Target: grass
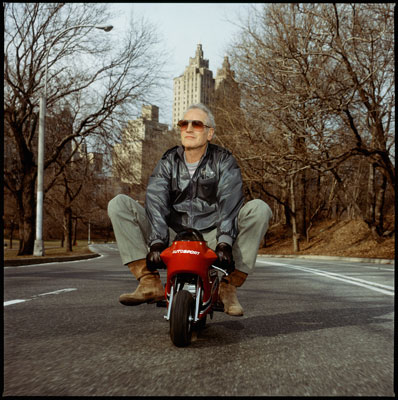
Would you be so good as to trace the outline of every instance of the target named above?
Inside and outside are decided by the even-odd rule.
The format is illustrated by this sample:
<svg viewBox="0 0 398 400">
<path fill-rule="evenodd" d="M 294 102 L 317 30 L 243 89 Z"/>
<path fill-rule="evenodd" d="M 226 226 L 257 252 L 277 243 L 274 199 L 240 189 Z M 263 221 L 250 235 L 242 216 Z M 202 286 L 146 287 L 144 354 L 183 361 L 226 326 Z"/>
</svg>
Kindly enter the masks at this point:
<svg viewBox="0 0 398 400">
<path fill-rule="evenodd" d="M 77 245 L 72 248 L 73 252 L 68 252 L 66 249 L 66 244 L 62 248 L 60 244 L 60 240 L 44 241 L 44 246 L 45 256 L 34 256 L 39 258 L 50 257 L 69 256 L 87 254 L 92 254 L 88 247 L 87 240 L 83 240 L 77 241 Z M 9 247 L 9 240 L 4 239 L 4 243 L 6 243 L 8 247 L 4 247 L 4 260 L 27 258 L 35 257 L 32 255 L 17 256 L 18 251 L 19 247 L 19 240 L 13 240 L 13 247 L 11 250 Z"/>
</svg>

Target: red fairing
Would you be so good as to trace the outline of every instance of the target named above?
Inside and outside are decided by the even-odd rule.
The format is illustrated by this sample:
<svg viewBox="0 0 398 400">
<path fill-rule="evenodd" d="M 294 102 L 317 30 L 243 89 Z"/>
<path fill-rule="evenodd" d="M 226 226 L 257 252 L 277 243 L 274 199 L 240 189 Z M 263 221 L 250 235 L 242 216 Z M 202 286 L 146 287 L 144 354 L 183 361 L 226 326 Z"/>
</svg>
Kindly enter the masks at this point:
<svg viewBox="0 0 398 400">
<path fill-rule="evenodd" d="M 198 241 L 174 241 L 171 246 L 164 250 L 161 254 L 162 261 L 167 265 L 167 274 L 166 293 L 170 293 L 170 283 L 174 275 L 178 273 L 191 273 L 199 275 L 202 279 L 204 287 L 204 292 L 203 301 L 205 302 L 209 298 L 211 290 L 208 277 L 208 268 L 217 260 L 217 256 L 214 251 L 207 247 L 206 242 Z"/>
</svg>

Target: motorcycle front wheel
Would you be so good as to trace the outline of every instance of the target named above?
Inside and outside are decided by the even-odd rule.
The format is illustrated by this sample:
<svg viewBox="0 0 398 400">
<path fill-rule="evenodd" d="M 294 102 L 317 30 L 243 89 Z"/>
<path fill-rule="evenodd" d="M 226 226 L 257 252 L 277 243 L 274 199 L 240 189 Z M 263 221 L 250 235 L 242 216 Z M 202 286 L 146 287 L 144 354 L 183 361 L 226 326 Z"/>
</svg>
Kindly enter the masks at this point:
<svg viewBox="0 0 398 400">
<path fill-rule="evenodd" d="M 170 319 L 170 336 L 173 344 L 179 347 L 183 347 L 190 344 L 192 335 L 192 329 L 194 314 L 194 301 L 191 293 L 185 290 L 181 290 L 176 293 L 173 300 Z"/>
</svg>

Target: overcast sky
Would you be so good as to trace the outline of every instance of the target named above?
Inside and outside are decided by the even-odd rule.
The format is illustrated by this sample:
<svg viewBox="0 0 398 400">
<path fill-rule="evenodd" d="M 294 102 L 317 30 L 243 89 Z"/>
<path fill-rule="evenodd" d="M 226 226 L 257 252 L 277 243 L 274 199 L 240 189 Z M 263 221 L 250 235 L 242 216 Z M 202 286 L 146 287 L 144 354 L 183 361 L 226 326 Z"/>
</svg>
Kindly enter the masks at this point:
<svg viewBox="0 0 398 400">
<path fill-rule="evenodd" d="M 109 22 L 114 25 L 113 34 L 122 31 L 128 22 L 132 10 L 136 18 L 144 17 L 156 27 L 159 35 L 163 39 L 170 56 L 170 61 L 166 68 L 170 73 L 170 82 L 169 89 L 166 94 L 166 104 L 157 104 L 160 108 L 160 122 L 171 124 L 172 118 L 172 94 L 173 78 L 182 74 L 189 62 L 189 57 L 194 57 L 198 43 L 202 45 L 205 59 L 209 59 L 209 67 L 213 72 L 213 78 L 216 74 L 217 69 L 221 67 L 226 48 L 234 34 L 239 29 L 231 21 L 238 21 L 239 15 L 245 15 L 249 4 L 245 3 L 112 3 L 111 7 L 112 11 L 120 12 L 120 16 Z"/>
</svg>

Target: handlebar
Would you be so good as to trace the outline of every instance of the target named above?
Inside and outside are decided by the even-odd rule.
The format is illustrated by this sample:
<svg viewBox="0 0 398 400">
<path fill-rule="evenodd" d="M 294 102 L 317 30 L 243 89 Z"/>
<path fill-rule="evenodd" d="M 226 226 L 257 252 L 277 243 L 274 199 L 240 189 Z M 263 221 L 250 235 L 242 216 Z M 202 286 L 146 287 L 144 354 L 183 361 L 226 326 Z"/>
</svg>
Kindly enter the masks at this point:
<svg viewBox="0 0 398 400">
<path fill-rule="evenodd" d="M 213 268 L 219 271 L 225 275 L 228 276 L 228 275 L 227 271 L 220 268 L 214 265 L 212 265 L 212 269 Z"/>
</svg>

